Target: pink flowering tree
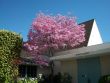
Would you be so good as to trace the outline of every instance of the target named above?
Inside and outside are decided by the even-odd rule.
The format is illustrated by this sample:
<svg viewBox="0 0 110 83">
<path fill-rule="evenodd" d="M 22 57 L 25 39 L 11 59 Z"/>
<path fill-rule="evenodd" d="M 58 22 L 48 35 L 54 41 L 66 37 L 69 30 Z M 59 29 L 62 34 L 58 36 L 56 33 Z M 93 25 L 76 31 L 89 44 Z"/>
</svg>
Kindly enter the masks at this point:
<svg viewBox="0 0 110 83">
<path fill-rule="evenodd" d="M 74 48 L 74 47 L 79 45 L 85 41 L 85 32 L 84 25 L 78 25 L 74 17 L 59 15 L 54 16 L 50 15 L 46 15 L 42 13 L 41 13 L 39 14 L 38 14 L 36 18 L 35 18 L 29 31 L 28 37 L 28 41 L 25 43 L 24 44 L 24 48 L 25 46 L 28 50 L 31 56 L 34 56 L 35 58 L 36 63 L 40 64 L 41 65 L 48 65 L 48 61 L 45 59 L 43 55 L 47 52 L 50 51 L 55 50 L 53 51 L 66 48 Z"/>
</svg>

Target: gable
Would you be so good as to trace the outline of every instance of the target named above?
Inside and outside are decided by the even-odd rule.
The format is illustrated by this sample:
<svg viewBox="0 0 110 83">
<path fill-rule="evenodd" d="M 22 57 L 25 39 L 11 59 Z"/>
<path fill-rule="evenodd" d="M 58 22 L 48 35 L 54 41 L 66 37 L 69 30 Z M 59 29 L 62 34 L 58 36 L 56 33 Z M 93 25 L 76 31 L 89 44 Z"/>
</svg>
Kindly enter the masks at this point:
<svg viewBox="0 0 110 83">
<path fill-rule="evenodd" d="M 82 23 L 80 23 L 85 25 L 85 27 L 84 27 L 86 31 L 85 34 L 85 38 L 86 40 L 78 47 L 89 46 L 98 44 L 102 44 L 103 43 L 100 33 L 98 29 L 98 27 L 95 20 L 94 19 L 87 21 Z"/>
<path fill-rule="evenodd" d="M 90 20 L 85 22 L 80 23 L 80 24 L 84 24 L 85 25 L 84 29 L 85 27 L 85 39 L 86 39 L 79 47 L 87 46 L 88 44 L 88 40 L 89 42 L 90 35 L 92 28 L 94 19 Z"/>
<path fill-rule="evenodd" d="M 90 35 L 87 46 L 95 45 L 98 44 L 102 44 L 103 43 L 100 33 L 98 29 L 98 27 L 95 20 L 94 19 L 92 29 Z"/>
</svg>

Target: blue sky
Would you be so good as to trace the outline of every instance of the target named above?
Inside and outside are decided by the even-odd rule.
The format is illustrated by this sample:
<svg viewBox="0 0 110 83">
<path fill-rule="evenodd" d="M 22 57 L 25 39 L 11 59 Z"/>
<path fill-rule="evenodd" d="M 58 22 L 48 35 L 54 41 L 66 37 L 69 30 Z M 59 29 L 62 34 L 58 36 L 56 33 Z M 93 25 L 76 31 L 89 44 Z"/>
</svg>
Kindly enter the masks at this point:
<svg viewBox="0 0 110 83">
<path fill-rule="evenodd" d="M 66 15 L 70 12 L 73 14 L 70 14 L 77 17 L 77 22 L 80 23 L 94 18 L 95 19 L 96 19 L 97 24 L 99 28 L 102 38 L 104 42 L 110 42 L 110 22 L 109 24 L 110 20 L 110 0 L 0 0 L 0 29 L 5 29 L 17 32 L 18 33 L 22 33 L 20 34 L 24 37 L 23 38 L 25 42 L 27 39 L 27 35 L 30 27 L 33 20 L 36 16 L 37 13 L 39 13 L 39 11 L 43 11 L 42 12 L 51 14 L 51 13 L 55 15 L 59 13 L 65 15 Z"/>
</svg>

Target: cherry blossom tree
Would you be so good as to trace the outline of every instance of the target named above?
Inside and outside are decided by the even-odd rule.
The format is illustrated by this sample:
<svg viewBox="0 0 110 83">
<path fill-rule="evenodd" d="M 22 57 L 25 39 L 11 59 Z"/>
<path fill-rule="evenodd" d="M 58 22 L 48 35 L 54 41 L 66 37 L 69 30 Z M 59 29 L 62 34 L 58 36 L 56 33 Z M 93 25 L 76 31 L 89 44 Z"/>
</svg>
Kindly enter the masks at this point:
<svg viewBox="0 0 110 83">
<path fill-rule="evenodd" d="M 35 18 L 29 31 L 28 38 L 28 40 L 25 44 L 24 42 L 24 47 L 29 51 L 30 55 L 35 57 L 35 60 L 38 64 L 43 65 L 48 65 L 48 61 L 46 61 L 46 59 L 42 56 L 49 50 L 55 50 L 53 51 L 66 48 L 74 48 L 74 47 L 79 45 L 85 41 L 85 32 L 84 25 L 78 25 L 76 21 L 75 17 L 67 16 L 59 15 L 61 14 L 54 16 L 50 15 L 46 15 L 42 13 L 39 13 L 36 18 Z"/>
</svg>

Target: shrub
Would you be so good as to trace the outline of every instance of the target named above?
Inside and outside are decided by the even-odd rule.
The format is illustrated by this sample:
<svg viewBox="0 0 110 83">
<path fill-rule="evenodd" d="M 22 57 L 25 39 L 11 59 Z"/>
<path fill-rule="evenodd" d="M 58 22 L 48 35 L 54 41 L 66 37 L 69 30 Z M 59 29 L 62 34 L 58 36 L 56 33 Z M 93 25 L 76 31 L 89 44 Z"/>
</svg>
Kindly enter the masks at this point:
<svg viewBox="0 0 110 83">
<path fill-rule="evenodd" d="M 49 75 L 43 75 L 41 79 L 40 80 L 38 79 L 39 82 L 37 83 L 72 83 L 72 77 L 67 73 L 62 74 L 59 72 L 58 74 L 54 75 L 53 80 L 50 78 L 52 78 L 51 74 Z"/>
<path fill-rule="evenodd" d="M 107 75 L 103 76 L 99 79 L 99 83 L 110 83 L 110 75 Z"/>
<path fill-rule="evenodd" d="M 25 78 L 21 80 L 20 79 L 16 82 L 19 83 L 38 83 L 38 80 L 35 78 L 31 78 L 25 77 Z"/>
<path fill-rule="evenodd" d="M 72 78 L 68 73 L 64 73 L 63 77 L 62 78 L 62 83 L 72 83 Z"/>
<path fill-rule="evenodd" d="M 22 47 L 22 39 L 20 35 L 13 32 L 12 32 L 5 30 L 0 30 L 0 82 L 3 83 L 9 83 L 10 80 L 11 82 L 16 75 L 17 77 L 18 72 L 17 65 L 12 64 L 13 59 L 15 59 L 20 56 L 20 52 Z"/>
</svg>

